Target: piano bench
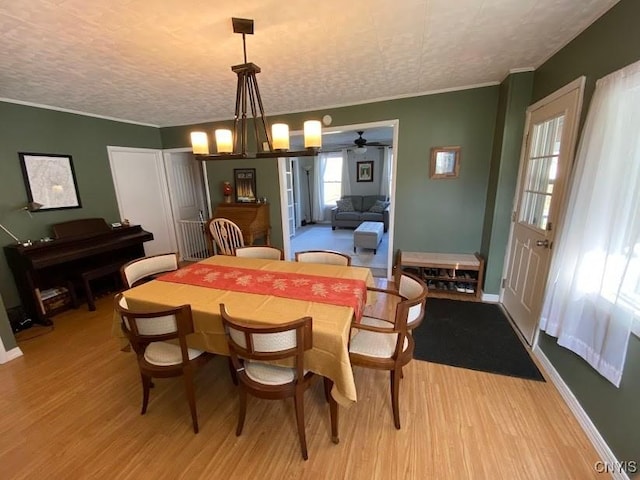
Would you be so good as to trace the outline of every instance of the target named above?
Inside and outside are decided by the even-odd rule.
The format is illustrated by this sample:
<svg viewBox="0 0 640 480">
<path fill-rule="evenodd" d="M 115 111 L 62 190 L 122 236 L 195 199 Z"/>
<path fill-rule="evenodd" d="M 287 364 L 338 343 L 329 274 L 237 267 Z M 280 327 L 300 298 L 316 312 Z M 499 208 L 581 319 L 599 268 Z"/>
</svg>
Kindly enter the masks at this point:
<svg viewBox="0 0 640 480">
<path fill-rule="evenodd" d="M 95 300 L 90 281 L 110 275 L 118 274 L 118 279 L 122 262 L 116 263 L 105 265 L 89 270 L 85 271 L 80 274 L 82 281 L 84 291 L 88 306 L 88 311 L 96 311 Z"/>
</svg>

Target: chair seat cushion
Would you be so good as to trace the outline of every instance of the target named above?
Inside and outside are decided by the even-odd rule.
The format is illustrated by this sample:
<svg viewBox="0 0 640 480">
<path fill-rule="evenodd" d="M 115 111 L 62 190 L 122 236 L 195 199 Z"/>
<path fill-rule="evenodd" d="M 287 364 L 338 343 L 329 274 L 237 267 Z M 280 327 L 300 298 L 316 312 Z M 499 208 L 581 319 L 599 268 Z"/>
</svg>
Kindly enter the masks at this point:
<svg viewBox="0 0 640 480">
<path fill-rule="evenodd" d="M 149 344 L 145 350 L 144 359 L 151 364 L 161 366 L 167 366 L 180 364 L 182 361 L 182 356 L 180 346 L 171 343 L 163 342 L 154 342 Z M 188 354 L 189 360 L 193 360 L 205 352 L 196 349 L 188 348 Z"/>
<path fill-rule="evenodd" d="M 397 339 L 397 333 L 381 333 L 364 330 L 357 330 L 357 334 L 351 339 L 349 352 L 361 355 L 378 358 L 391 358 L 395 351 Z M 392 324 L 379 319 L 368 317 L 363 317 L 360 324 L 384 328 L 390 328 Z M 404 352 L 408 347 L 408 339 L 405 337 L 403 348 Z"/>
<path fill-rule="evenodd" d="M 291 368 L 257 362 L 253 362 L 245 361 L 245 372 L 250 379 L 258 383 L 266 385 L 280 385 L 293 382 L 295 378 L 295 369 Z M 305 375 L 309 371 L 305 370 Z"/>
</svg>

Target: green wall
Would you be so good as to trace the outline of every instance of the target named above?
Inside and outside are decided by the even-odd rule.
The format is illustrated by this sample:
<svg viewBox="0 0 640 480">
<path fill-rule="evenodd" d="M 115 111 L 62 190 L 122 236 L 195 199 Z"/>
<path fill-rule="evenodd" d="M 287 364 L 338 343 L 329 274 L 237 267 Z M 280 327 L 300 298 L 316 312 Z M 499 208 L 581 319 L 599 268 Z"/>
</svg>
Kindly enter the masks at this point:
<svg viewBox="0 0 640 480">
<path fill-rule="evenodd" d="M 557 344 L 555 338 L 541 334 L 540 347 L 579 401 L 619 460 L 640 461 L 640 410 L 637 405 L 640 394 L 640 342 L 637 337 L 631 336 L 621 388 L 616 388 L 605 380 L 580 358 Z M 550 59 L 535 72 L 533 92 L 536 101 L 582 75 L 587 77 L 582 117 L 584 121 L 597 79 L 640 59 L 640 29 L 637 24 L 640 17 L 640 3 L 636 0 L 622 0 L 585 31 Z"/>
<path fill-rule="evenodd" d="M 481 252 L 484 254 L 486 261 L 484 287 L 484 293 L 499 294 L 504 262 L 505 252 L 507 248 L 513 208 L 513 201 L 516 189 L 526 110 L 530 103 L 533 80 L 533 72 L 525 72 L 510 75 L 501 84 L 489 179 L 487 195 Z"/>
<path fill-rule="evenodd" d="M 10 325 L 5 307 L 4 301 L 1 294 L 0 297 L 0 340 L 4 346 L 5 351 L 9 351 L 16 347 L 17 344 Z"/>
<path fill-rule="evenodd" d="M 303 121 L 310 118 L 320 119 L 326 113 L 333 117 L 332 127 L 379 121 L 399 119 L 395 232 L 394 247 L 406 250 L 461 253 L 480 251 L 498 93 L 498 86 L 490 87 L 331 109 L 272 117 L 269 121 L 286 121 L 292 130 L 301 130 Z M 258 168 L 258 194 L 267 196 L 272 203 L 271 218 L 280 218 L 276 162 L 269 160 L 251 160 L 247 161 L 210 161 L 207 166 L 213 196 L 220 200 L 219 186 L 221 181 L 229 179 L 234 164 L 240 167 L 250 166 Z M 456 145 L 462 146 L 460 177 L 456 179 L 430 180 L 428 175 L 430 147 Z M 190 146 L 189 133 L 196 126 L 180 126 L 160 129 L 165 149 Z M 281 226 L 272 223 L 274 240 L 282 237 Z M 211 132 L 217 123 L 197 126 Z"/>
<path fill-rule="evenodd" d="M 27 106 L 0 102 L 0 116 L 3 120 L 0 132 L 0 222 L 21 239 L 37 239 L 51 235 L 49 225 L 78 218 L 103 217 L 109 222 L 117 221 L 119 217 L 106 146 L 111 145 L 153 148 L 162 148 L 158 128 L 147 127 Z M 17 152 L 55 153 L 72 155 L 82 208 L 65 210 L 34 212 L 31 217 L 24 211 L 18 210 L 27 203 L 27 195 Z M 12 276 L 6 264 L 4 255 L 0 255 L 0 293 L 9 308 L 20 303 Z M 12 243 L 11 237 L 0 231 L 0 246 Z"/>
</svg>

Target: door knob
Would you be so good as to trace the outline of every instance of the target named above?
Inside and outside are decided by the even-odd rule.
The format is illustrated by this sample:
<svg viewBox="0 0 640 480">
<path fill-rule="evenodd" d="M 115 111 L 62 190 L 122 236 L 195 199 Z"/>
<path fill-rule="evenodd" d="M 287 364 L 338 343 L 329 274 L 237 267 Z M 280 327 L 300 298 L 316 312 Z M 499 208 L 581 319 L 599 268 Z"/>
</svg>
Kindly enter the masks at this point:
<svg viewBox="0 0 640 480">
<path fill-rule="evenodd" d="M 550 241 L 547 239 L 543 240 L 537 240 L 536 242 L 536 246 L 540 246 L 545 248 L 549 248 Z"/>
</svg>

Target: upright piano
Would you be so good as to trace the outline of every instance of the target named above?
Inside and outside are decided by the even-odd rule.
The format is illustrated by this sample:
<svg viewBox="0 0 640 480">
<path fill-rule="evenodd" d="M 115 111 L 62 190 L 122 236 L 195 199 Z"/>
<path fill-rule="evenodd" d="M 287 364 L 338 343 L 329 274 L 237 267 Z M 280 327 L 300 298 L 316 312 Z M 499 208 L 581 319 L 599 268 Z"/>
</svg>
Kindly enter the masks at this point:
<svg viewBox="0 0 640 480">
<path fill-rule="evenodd" d="M 143 257 L 144 253 L 143 242 L 153 240 L 153 235 L 138 226 L 123 226 L 112 229 L 103 218 L 90 218 L 56 224 L 52 226 L 54 238 L 35 242 L 31 244 L 16 244 L 5 246 L 4 250 L 7 262 L 13 274 L 23 307 L 27 315 L 37 323 L 48 324 L 52 323 L 40 306 L 39 292 L 45 289 L 63 286 L 73 289 L 83 273 L 95 269 L 108 265 L 122 265 L 133 259 Z"/>
<path fill-rule="evenodd" d="M 213 218 L 225 218 L 232 221 L 239 227 L 242 232 L 245 245 L 249 246 L 254 244 L 255 240 L 263 237 L 265 245 L 270 245 L 270 226 L 269 203 L 262 203 L 249 202 L 245 203 L 221 203 L 214 209 Z"/>
</svg>

